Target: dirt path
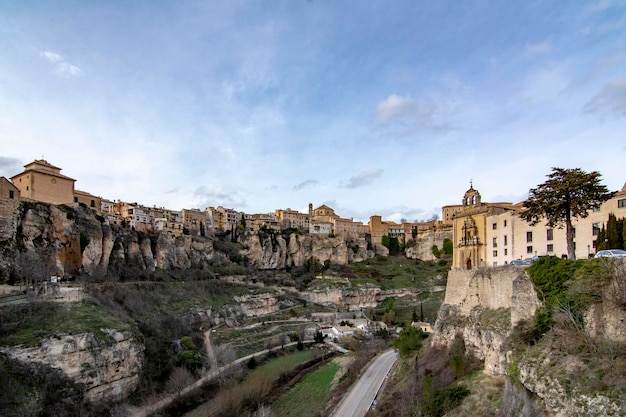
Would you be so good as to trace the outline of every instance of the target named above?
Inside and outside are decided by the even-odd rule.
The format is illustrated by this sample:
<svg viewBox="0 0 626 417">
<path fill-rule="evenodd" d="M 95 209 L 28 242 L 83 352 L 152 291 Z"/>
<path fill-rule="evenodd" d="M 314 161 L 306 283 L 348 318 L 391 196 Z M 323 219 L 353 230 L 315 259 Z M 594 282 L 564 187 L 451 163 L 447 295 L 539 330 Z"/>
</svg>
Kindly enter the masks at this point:
<svg viewBox="0 0 626 417">
<path fill-rule="evenodd" d="M 205 349 L 209 360 L 211 370 L 212 369 L 216 369 L 218 368 L 218 364 L 212 345 L 210 338 L 211 334 L 213 331 L 213 329 L 210 329 L 204 332 Z"/>
</svg>

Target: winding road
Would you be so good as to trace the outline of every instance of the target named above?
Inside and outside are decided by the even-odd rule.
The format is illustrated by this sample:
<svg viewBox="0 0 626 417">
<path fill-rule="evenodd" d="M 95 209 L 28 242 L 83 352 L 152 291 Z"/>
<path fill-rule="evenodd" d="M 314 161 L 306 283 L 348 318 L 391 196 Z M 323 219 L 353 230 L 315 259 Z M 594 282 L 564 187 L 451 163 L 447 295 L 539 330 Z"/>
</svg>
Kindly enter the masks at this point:
<svg viewBox="0 0 626 417">
<path fill-rule="evenodd" d="M 333 415 L 333 417 L 362 417 L 366 415 L 387 375 L 397 358 L 397 354 L 393 349 L 382 354 L 373 361 L 340 404 Z"/>
</svg>

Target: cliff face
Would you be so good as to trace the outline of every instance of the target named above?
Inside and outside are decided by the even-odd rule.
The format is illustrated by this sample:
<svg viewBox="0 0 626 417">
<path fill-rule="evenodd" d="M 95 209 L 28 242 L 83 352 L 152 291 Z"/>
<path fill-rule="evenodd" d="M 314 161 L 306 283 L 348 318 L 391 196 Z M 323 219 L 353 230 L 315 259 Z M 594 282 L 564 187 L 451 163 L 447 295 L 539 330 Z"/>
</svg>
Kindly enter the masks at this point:
<svg viewBox="0 0 626 417">
<path fill-rule="evenodd" d="M 462 334 L 466 349 L 476 357 L 484 361 L 485 372 L 492 375 L 505 375 L 507 363 L 507 353 L 503 348 L 504 342 L 514 325 L 522 320 L 531 318 L 540 305 L 529 277 L 519 268 L 510 267 L 498 269 L 484 269 L 471 271 L 455 270 L 449 272 L 444 302 L 438 314 L 431 343 L 450 346 L 456 334 Z"/>
<path fill-rule="evenodd" d="M 10 276 L 73 276 L 83 273 L 90 275 L 104 274 L 108 271 L 130 267 L 146 271 L 178 269 L 201 269 L 217 258 L 224 259 L 228 256 L 215 250 L 212 237 L 182 236 L 174 237 L 163 234 L 152 235 L 109 224 L 90 209 L 79 206 L 71 207 L 29 202 L 22 202 L 12 221 L 3 223 L 3 233 L 0 237 L 0 281 L 8 281 Z M 356 262 L 375 257 L 375 252 L 367 250 L 368 244 L 365 238 L 351 239 L 293 234 L 285 236 L 260 232 L 246 234 L 239 239 L 244 247 L 242 254 L 248 258 L 251 267 L 274 270 L 302 266 L 310 259 L 344 265 L 350 262 Z"/>
<path fill-rule="evenodd" d="M 437 259 L 433 254 L 432 249 L 435 244 L 439 249 L 443 249 L 443 243 L 444 239 L 453 239 L 453 233 L 451 228 L 443 228 L 445 229 L 431 230 L 418 233 L 415 239 L 415 244 L 406 247 L 406 254 L 407 258 L 414 259 L 420 259 L 426 261 L 433 261 Z"/>
<path fill-rule="evenodd" d="M 260 233 L 256 234 L 249 234 L 241 241 L 246 248 L 244 254 L 256 269 L 283 269 L 287 267 L 302 267 L 307 260 L 312 258 L 317 260 L 322 264 L 326 261 L 336 264 L 344 265 L 350 262 L 358 262 L 374 257 L 376 253 L 367 250 L 367 242 L 365 238 L 349 239 L 312 235 L 301 235 L 293 233 L 286 238 L 279 234 Z"/>
<path fill-rule="evenodd" d="M 125 398 L 136 388 L 143 359 L 143 346 L 132 339 L 131 333 L 127 331 L 123 332 L 112 330 L 105 330 L 111 341 L 98 340 L 91 334 L 67 335 L 59 335 L 43 340 L 41 346 L 28 348 L 19 347 L 3 348 L 3 352 L 15 359 L 26 362 L 39 362 L 62 370 L 66 375 L 77 383 L 85 384 L 86 390 L 85 399 L 89 401 L 102 400 L 119 400 Z"/>
<path fill-rule="evenodd" d="M 524 354 L 514 354 L 507 339 L 516 323 L 533 318 L 536 310 L 541 306 L 529 276 L 521 269 L 512 267 L 471 271 L 449 271 L 444 303 L 440 309 L 431 340 L 433 344 L 450 346 L 456 334 L 462 335 L 466 349 L 476 357 L 484 361 L 484 372 L 493 375 L 505 375 L 509 376 L 498 416 L 511 417 L 516 416 L 551 417 L 626 415 L 626 402 L 619 402 L 599 394 L 591 395 L 571 379 L 571 375 L 583 375 L 587 366 L 581 357 L 565 354 L 559 349 L 553 347 L 555 340 L 544 340 L 528 349 Z M 591 337 L 601 336 L 606 340 L 622 343 L 626 341 L 625 332 L 626 312 L 623 301 L 617 309 L 615 303 L 603 302 L 591 306 L 584 316 L 584 325 Z M 622 288 L 626 288 L 626 283 L 622 282 Z M 568 339 L 559 343 L 569 343 Z M 587 376 L 592 381 L 594 376 Z"/>
</svg>

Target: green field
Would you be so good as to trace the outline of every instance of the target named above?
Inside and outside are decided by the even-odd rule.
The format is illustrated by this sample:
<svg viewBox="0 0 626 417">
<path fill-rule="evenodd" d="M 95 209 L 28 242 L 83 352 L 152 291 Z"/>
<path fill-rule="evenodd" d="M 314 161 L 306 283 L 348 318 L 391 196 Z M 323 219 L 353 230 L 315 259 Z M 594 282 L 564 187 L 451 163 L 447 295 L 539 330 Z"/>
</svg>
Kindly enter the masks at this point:
<svg viewBox="0 0 626 417">
<path fill-rule="evenodd" d="M 318 416 L 323 409 L 330 396 L 331 388 L 331 384 L 340 367 L 336 362 L 330 362 L 322 367 L 312 372 L 301 381 L 278 398 L 271 406 L 272 414 L 276 416 L 287 417 L 311 417 Z"/>
</svg>

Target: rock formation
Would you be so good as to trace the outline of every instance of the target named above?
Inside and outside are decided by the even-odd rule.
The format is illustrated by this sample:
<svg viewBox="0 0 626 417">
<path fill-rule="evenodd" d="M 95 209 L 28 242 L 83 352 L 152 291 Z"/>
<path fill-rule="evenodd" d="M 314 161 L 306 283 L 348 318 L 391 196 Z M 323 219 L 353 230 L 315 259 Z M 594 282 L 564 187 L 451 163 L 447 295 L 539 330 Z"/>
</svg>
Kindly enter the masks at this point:
<svg viewBox="0 0 626 417">
<path fill-rule="evenodd" d="M 3 352 L 9 356 L 20 361 L 44 363 L 54 368 L 61 369 L 66 375 L 77 383 L 85 385 L 86 389 L 85 399 L 89 401 L 104 400 L 119 400 L 125 398 L 136 388 L 143 359 L 143 345 L 134 340 L 130 331 L 103 330 L 108 336 L 109 340 L 98 340 L 93 334 L 59 335 L 44 339 L 39 347 L 20 347 L 2 348 Z"/>
</svg>

